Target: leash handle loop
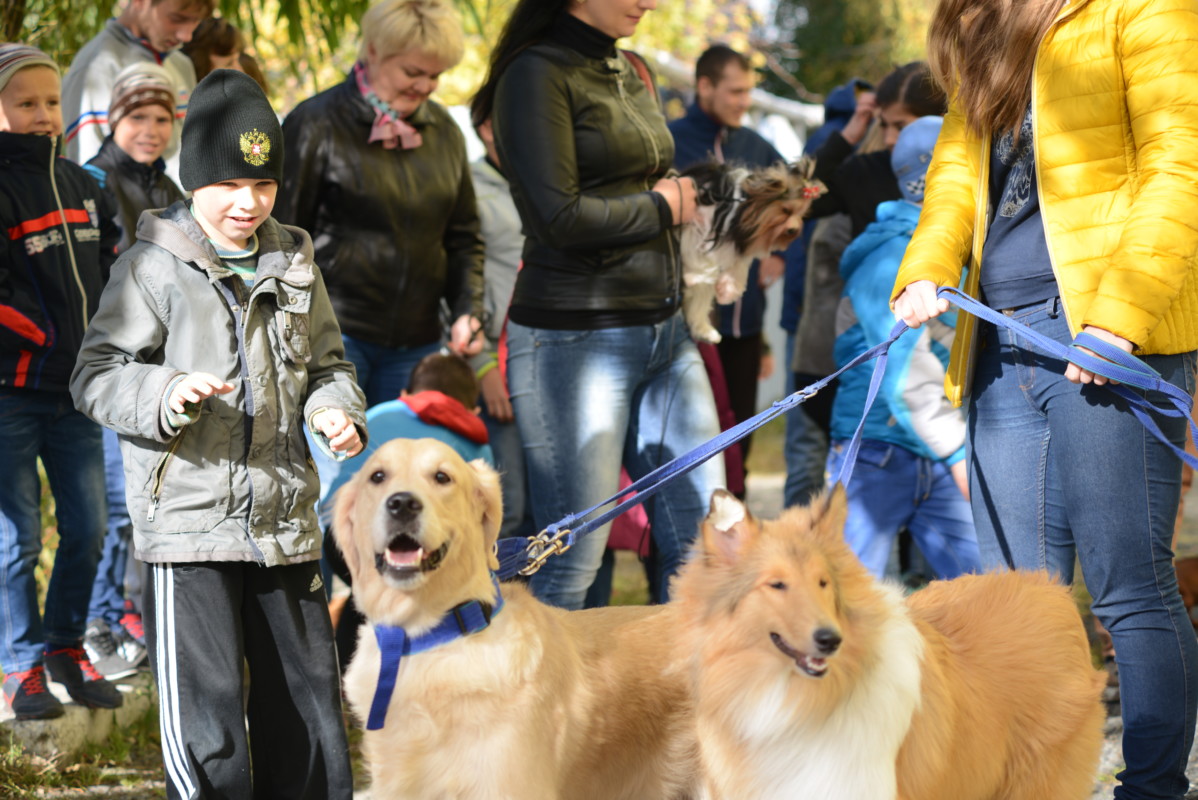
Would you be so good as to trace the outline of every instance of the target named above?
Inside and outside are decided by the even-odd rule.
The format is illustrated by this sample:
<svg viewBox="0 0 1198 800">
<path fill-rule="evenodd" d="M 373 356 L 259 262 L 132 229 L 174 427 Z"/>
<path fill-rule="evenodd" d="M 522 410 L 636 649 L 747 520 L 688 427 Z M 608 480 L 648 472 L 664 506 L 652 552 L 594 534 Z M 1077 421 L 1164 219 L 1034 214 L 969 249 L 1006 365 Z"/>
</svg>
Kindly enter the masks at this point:
<svg viewBox="0 0 1198 800">
<path fill-rule="evenodd" d="M 1079 333 L 1071 344 L 1064 345 L 984 305 L 955 288 L 942 286 L 937 293 L 963 310 L 999 327 L 1009 329 L 1036 345 L 1043 353 L 1066 362 L 1070 362 L 1118 383 L 1105 386 L 1127 402 L 1129 409 L 1151 434 L 1193 468 L 1198 469 L 1198 458 L 1168 440 L 1150 414 L 1187 418 L 1190 437 L 1198 443 L 1198 427 L 1192 419 L 1193 397 L 1162 377 L 1159 372 L 1137 357 L 1088 333 Z M 1165 395 L 1168 405 L 1157 405 L 1128 386 L 1145 392 L 1152 391 Z M 1083 352 L 1083 347 L 1099 355 Z"/>
</svg>

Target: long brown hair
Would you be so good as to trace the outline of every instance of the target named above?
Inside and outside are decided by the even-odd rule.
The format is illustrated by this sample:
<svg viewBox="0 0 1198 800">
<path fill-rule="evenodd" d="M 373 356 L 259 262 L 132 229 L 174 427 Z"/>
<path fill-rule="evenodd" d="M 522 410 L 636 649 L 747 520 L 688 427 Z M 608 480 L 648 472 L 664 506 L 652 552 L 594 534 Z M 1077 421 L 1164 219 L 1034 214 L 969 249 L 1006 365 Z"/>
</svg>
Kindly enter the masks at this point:
<svg viewBox="0 0 1198 800">
<path fill-rule="evenodd" d="M 471 122 L 477 127 L 491 117 L 498 83 L 503 73 L 521 52 L 544 38 L 559 15 L 566 12 L 570 0 L 519 0 L 503 29 L 496 46 L 491 53 L 487 78 L 471 101 Z"/>
<path fill-rule="evenodd" d="M 1067 0 L 940 0 L 930 23 L 928 37 L 928 58 L 934 77 L 962 110 L 971 129 L 981 135 L 1010 130 L 1018 132 L 1031 97 L 1031 82 L 1036 53 L 1041 41 Z"/>
</svg>

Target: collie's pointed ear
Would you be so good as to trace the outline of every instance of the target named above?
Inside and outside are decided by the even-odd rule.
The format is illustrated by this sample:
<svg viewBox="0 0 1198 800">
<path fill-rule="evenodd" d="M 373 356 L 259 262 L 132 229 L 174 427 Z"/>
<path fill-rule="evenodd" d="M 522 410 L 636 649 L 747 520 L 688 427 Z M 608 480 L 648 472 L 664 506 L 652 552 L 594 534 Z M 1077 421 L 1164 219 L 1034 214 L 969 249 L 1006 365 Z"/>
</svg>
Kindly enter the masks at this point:
<svg viewBox="0 0 1198 800">
<path fill-rule="evenodd" d="M 332 532 L 335 541 L 342 554 L 351 575 L 357 575 L 360 563 L 354 540 L 354 524 L 353 520 L 360 479 L 365 471 L 359 470 L 358 474 L 339 489 L 335 495 L 334 516 L 332 526 Z"/>
<path fill-rule="evenodd" d="M 476 474 L 478 481 L 476 499 L 481 510 L 481 523 L 488 555 L 488 567 L 493 571 L 498 570 L 499 565 L 495 549 L 503 517 L 502 494 L 498 473 L 482 459 L 475 459 L 468 463 Z"/>
<path fill-rule="evenodd" d="M 755 537 L 758 531 L 758 522 L 749 512 L 746 506 L 732 494 L 724 489 L 718 489 L 713 493 L 710 503 L 709 512 L 702 524 L 702 544 L 705 553 L 729 564 L 737 563 L 746 544 Z"/>
<path fill-rule="evenodd" d="M 825 498 L 825 507 L 817 525 L 818 530 L 823 534 L 836 539 L 843 539 L 845 523 L 847 516 L 847 494 L 843 484 L 837 483 L 830 494 Z"/>
</svg>

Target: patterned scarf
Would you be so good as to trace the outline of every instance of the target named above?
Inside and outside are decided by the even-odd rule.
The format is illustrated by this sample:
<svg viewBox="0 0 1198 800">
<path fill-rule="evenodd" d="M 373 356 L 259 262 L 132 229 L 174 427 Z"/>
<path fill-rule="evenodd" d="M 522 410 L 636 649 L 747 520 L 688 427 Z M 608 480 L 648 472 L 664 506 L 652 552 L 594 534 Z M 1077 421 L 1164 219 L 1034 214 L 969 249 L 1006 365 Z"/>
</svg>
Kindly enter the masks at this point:
<svg viewBox="0 0 1198 800">
<path fill-rule="evenodd" d="M 353 71 L 359 89 L 362 95 L 375 111 L 376 116 L 368 140 L 368 144 L 381 140 L 385 149 L 412 149 L 422 145 L 422 137 L 418 130 L 398 116 L 397 112 L 377 96 L 367 81 L 365 65 L 359 61 L 354 64 Z"/>
</svg>

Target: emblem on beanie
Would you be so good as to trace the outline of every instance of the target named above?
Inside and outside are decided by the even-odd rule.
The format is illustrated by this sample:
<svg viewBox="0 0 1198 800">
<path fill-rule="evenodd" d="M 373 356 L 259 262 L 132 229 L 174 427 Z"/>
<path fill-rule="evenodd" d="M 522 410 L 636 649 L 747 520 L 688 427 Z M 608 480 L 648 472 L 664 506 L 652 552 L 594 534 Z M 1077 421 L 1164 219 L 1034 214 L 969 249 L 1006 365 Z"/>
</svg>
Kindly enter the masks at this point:
<svg viewBox="0 0 1198 800">
<path fill-rule="evenodd" d="M 255 129 L 241 134 L 239 144 L 244 160 L 252 166 L 262 166 L 268 162 L 271 148 L 271 142 L 268 135 Z"/>
</svg>

